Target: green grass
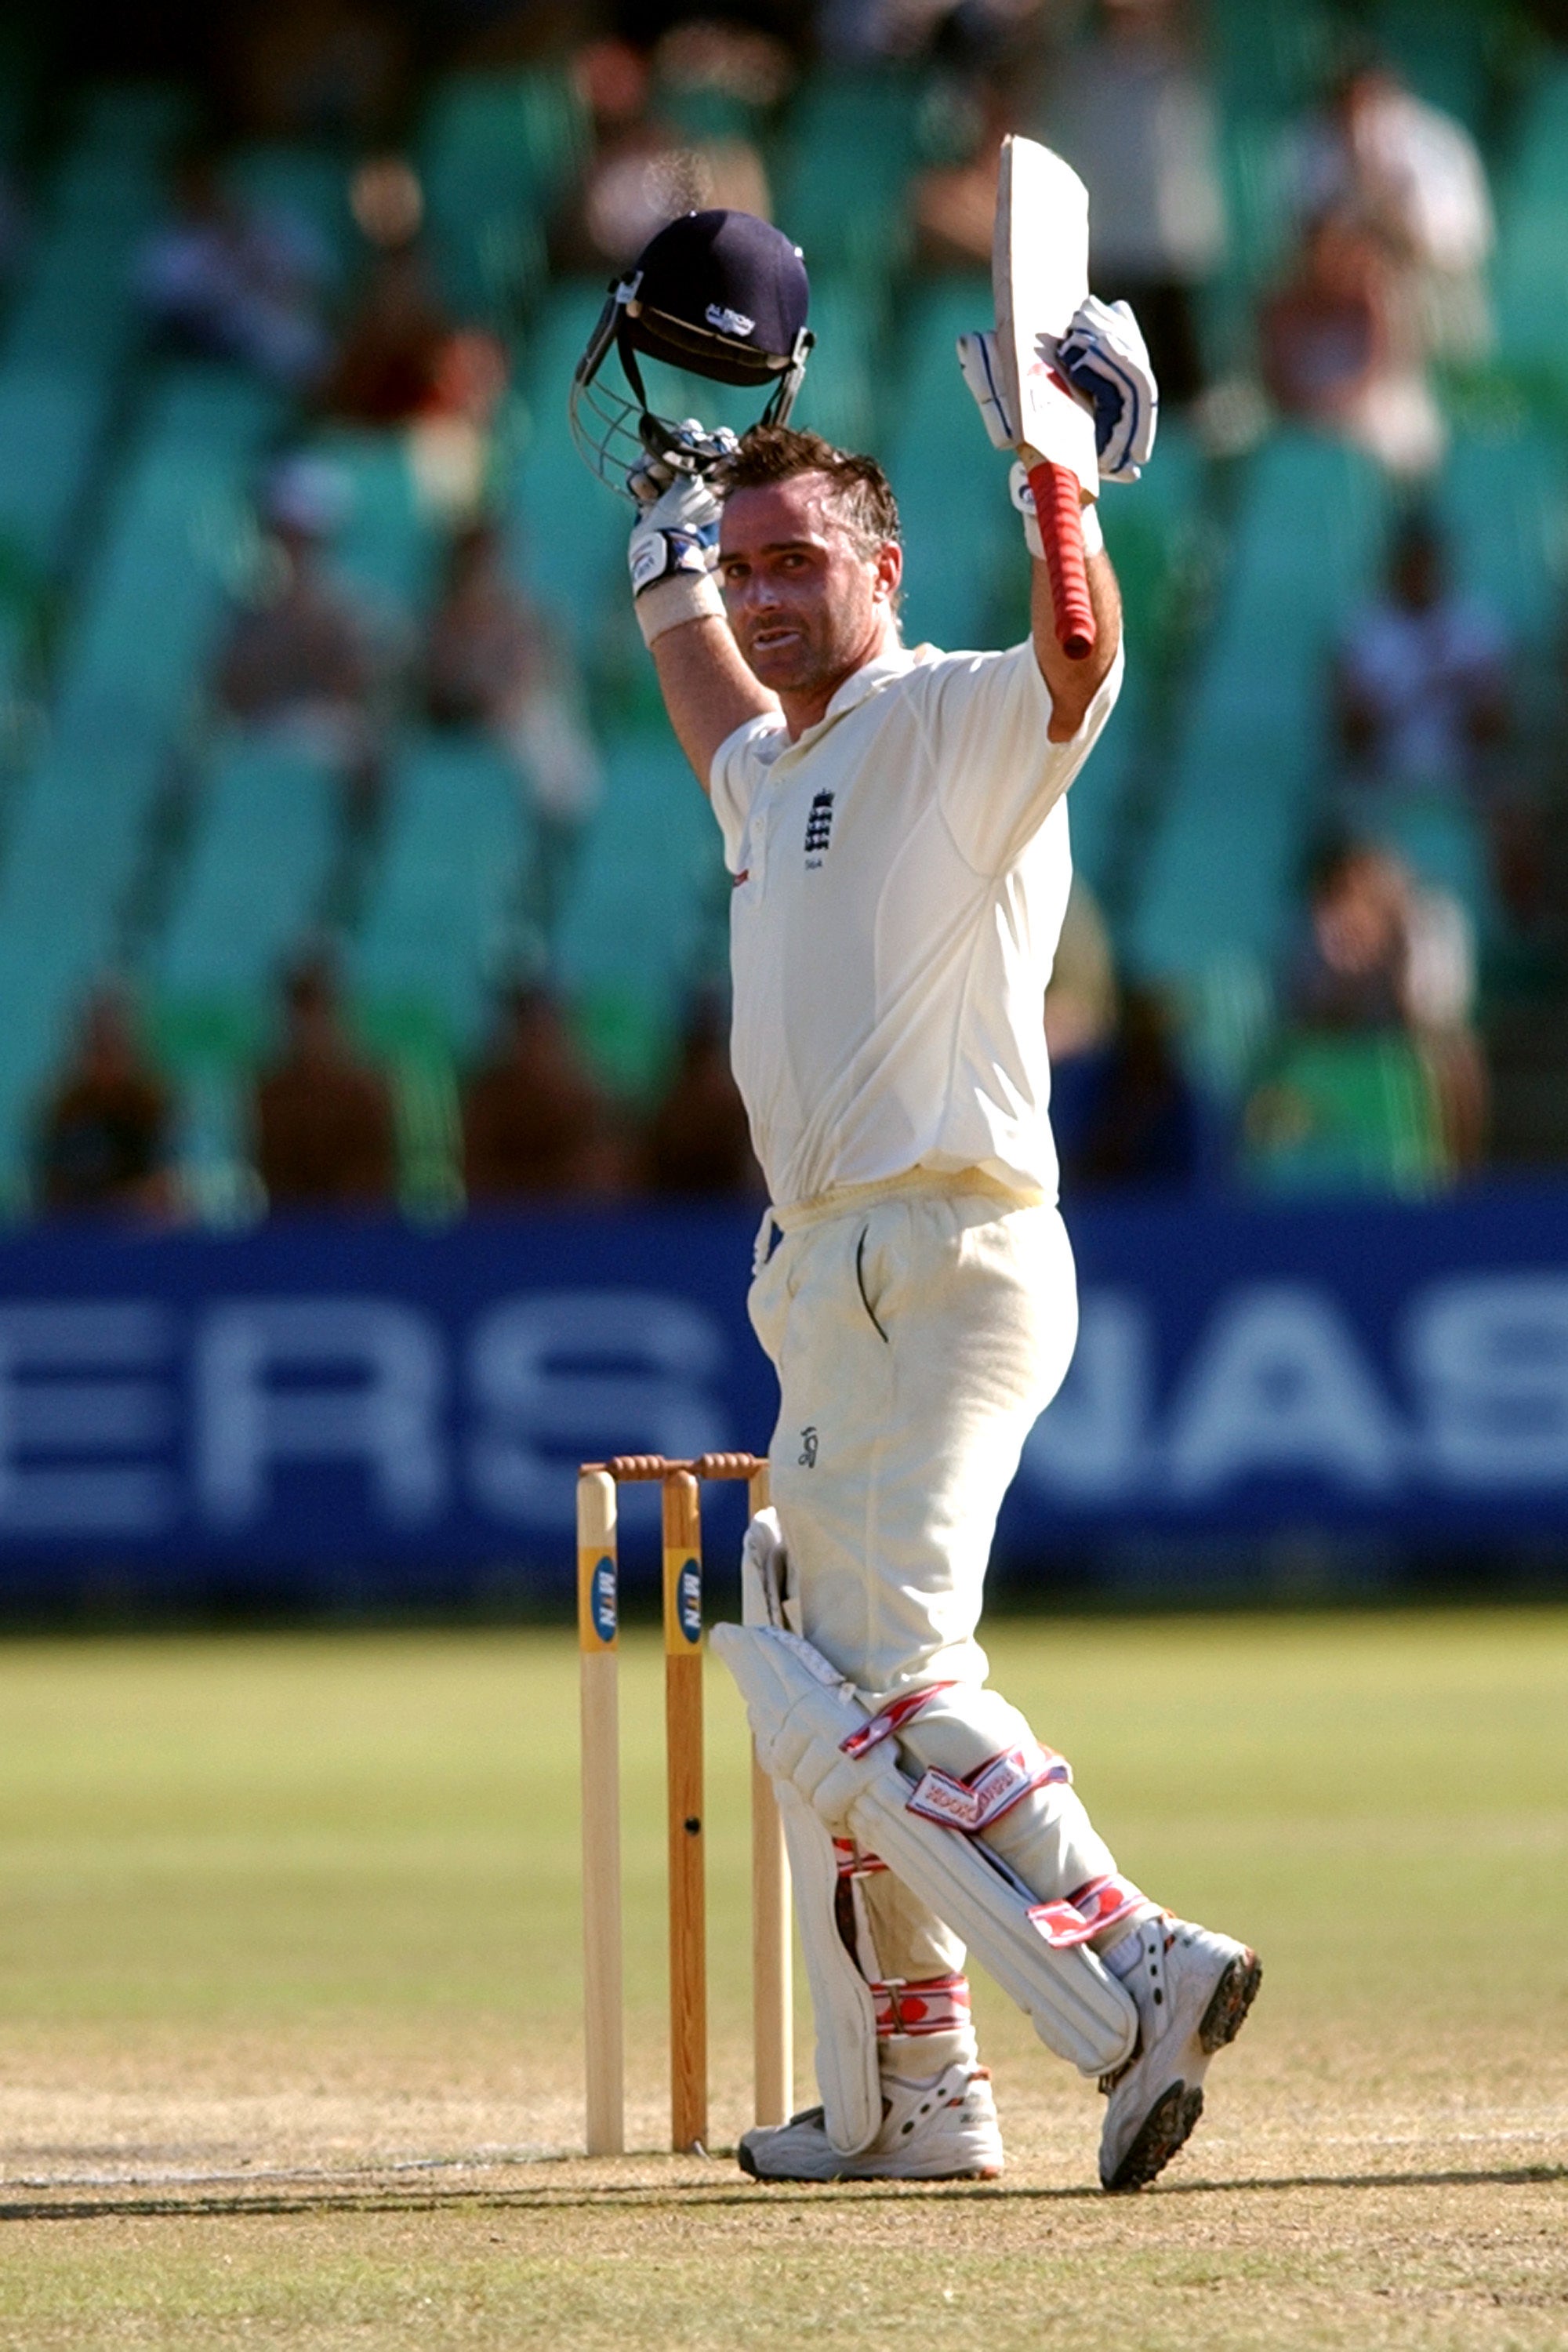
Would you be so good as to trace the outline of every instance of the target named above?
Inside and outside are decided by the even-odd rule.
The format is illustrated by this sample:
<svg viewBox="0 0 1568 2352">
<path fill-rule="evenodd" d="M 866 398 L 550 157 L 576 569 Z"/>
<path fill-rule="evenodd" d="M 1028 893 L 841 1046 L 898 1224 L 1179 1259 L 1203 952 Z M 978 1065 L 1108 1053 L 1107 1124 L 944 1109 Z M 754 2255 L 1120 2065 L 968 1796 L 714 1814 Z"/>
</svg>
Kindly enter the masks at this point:
<svg viewBox="0 0 1568 2352">
<path fill-rule="evenodd" d="M 1013 2158 L 1001 2190 L 760 2194 L 727 2167 L 662 2158 L 663 1836 L 658 1652 L 634 1638 L 623 1660 L 631 2117 L 641 2156 L 607 2168 L 580 2161 L 574 1651 L 564 1633 L 327 1635 L 13 1643 L 0 1661 L 0 2347 L 395 2346 L 928 2344 L 1078 2344 L 1086 2310 L 1110 2308 L 1111 2344 L 1560 2347 L 1568 2343 L 1568 1612 L 999 1624 L 989 1636 L 994 1680 L 1065 1753 L 1121 1865 L 1159 1898 L 1257 1942 L 1268 1973 L 1256 2020 L 1216 2072 L 1210 2119 L 1160 2191 L 1113 2202 L 1091 2193 L 1096 2104 L 992 1993 L 978 2000 Z M 745 2122 L 744 1738 L 725 1676 L 710 1674 L 710 1865 L 716 2138 Z"/>
</svg>

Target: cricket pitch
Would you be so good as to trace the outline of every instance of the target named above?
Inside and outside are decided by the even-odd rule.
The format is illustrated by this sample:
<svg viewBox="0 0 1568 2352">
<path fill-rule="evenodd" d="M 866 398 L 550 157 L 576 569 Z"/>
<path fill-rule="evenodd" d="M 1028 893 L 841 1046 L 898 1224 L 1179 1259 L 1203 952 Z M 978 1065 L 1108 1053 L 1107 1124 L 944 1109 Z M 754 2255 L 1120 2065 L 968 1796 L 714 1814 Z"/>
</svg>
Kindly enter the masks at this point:
<svg viewBox="0 0 1568 2352">
<path fill-rule="evenodd" d="M 1208 2116 L 1154 2190 L 1110 2200 L 1094 2187 L 1099 2103 L 986 1986 L 975 1991 L 1010 2156 L 998 2185 L 758 2189 L 727 2162 L 660 2154 L 667 2130 L 658 1662 L 653 1639 L 631 1638 L 624 1660 L 629 2158 L 591 2165 L 581 2157 L 574 1644 L 555 1632 L 11 1642 L 0 1653 L 0 2352 L 131 2347 L 753 2347 L 816 2341 L 881 2347 L 1279 2347 L 1561 2352 L 1568 2325 L 1568 1610 L 1100 1622 L 1016 1620 L 990 1630 L 994 1681 L 1066 1754 L 1122 1866 L 1165 1902 L 1257 1943 L 1267 1974 L 1253 2021 L 1211 2072 Z M 748 2121 L 744 1740 L 723 1674 L 710 1670 L 709 1810 L 714 2144 Z M 804 2013 L 798 2097 L 811 2097 Z"/>
</svg>

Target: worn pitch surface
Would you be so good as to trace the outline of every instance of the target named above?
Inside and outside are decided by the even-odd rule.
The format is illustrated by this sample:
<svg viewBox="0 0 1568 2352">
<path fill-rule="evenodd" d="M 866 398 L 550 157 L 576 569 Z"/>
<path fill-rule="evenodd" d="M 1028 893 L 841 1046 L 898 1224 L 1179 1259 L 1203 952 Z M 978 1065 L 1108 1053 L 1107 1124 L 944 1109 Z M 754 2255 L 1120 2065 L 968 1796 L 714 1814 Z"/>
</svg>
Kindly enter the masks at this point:
<svg viewBox="0 0 1568 2352">
<path fill-rule="evenodd" d="M 1011 2158 L 996 2188 L 758 2190 L 728 2164 L 663 2156 L 658 1658 L 635 1640 L 624 1665 L 633 2158 L 595 2166 L 579 2158 L 574 1653 L 563 1635 L 526 1633 L 15 1643 L 0 1654 L 0 2347 L 749 2347 L 819 2340 L 859 2347 L 1563 2347 L 1568 2320 L 1568 1612 L 998 1626 L 992 1638 L 995 1679 L 1065 1752 L 1124 1867 L 1172 1905 L 1256 1941 L 1268 1973 L 1253 2021 L 1211 2073 L 1210 2117 L 1154 2191 L 1107 2200 L 1093 2187 L 1098 2103 L 994 1997 L 981 2001 Z M 718 1673 L 710 1704 L 715 2144 L 745 2122 L 744 1787 L 738 1713 Z"/>
</svg>

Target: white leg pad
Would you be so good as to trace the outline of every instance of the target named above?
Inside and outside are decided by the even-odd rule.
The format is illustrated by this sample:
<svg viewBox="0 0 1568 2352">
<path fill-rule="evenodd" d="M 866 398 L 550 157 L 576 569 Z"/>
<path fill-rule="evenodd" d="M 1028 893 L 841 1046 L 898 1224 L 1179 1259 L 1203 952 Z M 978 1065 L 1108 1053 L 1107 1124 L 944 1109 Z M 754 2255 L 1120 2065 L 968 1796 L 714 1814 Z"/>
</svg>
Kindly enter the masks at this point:
<svg viewBox="0 0 1568 2352">
<path fill-rule="evenodd" d="M 1139 2030 L 1132 2000 L 1087 1948 L 1052 1948 L 1031 1916 L 1037 1900 L 983 1843 L 908 1811 L 914 1783 L 900 1769 L 893 1739 L 884 1739 L 852 1758 L 841 1745 L 871 1721 L 848 1684 L 803 1637 L 766 1627 L 721 1625 L 714 1627 L 710 1644 L 732 1672 L 745 1699 L 759 1756 L 774 1780 L 790 1782 L 830 1833 L 852 1836 L 883 1859 L 893 1872 L 959 1934 L 1010 1997 L 1028 2014 L 1045 2044 L 1090 2077 L 1112 2072 L 1131 2053 Z"/>
<path fill-rule="evenodd" d="M 793 1783 L 774 1777 L 773 1785 L 780 1807 L 790 1861 L 801 1946 L 812 1998 L 816 2035 L 816 2068 L 827 2137 L 840 2153 L 858 2154 L 872 2146 L 883 2121 L 875 2005 L 871 1989 L 839 1934 L 837 1914 L 837 1861 L 831 1832 Z"/>
<path fill-rule="evenodd" d="M 837 1920 L 837 1858 L 831 1833 L 790 1780 L 773 1780 L 787 1846 L 796 1917 L 811 1994 L 816 2032 L 816 2069 L 828 2140 L 843 2155 L 860 2154 L 877 2139 L 883 2119 L 874 1996 L 854 1954 L 845 1946 Z M 769 1507 L 752 1517 L 744 1537 L 741 1565 L 742 1617 L 745 1625 L 798 1630 L 799 1608 L 790 1592 L 788 1559 L 776 1512 Z"/>
</svg>

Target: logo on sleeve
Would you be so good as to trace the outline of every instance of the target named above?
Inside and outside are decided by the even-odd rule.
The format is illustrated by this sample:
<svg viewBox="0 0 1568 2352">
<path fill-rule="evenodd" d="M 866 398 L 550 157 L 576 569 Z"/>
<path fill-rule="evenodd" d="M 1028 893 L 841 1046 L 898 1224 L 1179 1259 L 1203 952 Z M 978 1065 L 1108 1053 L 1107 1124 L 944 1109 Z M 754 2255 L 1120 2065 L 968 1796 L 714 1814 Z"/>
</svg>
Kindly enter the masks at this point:
<svg viewBox="0 0 1568 2352">
<path fill-rule="evenodd" d="M 815 795 L 811 803 L 805 836 L 805 861 L 807 870 L 821 866 L 830 845 L 835 794 L 825 789 Z"/>
</svg>

